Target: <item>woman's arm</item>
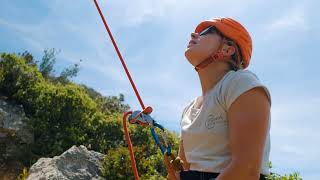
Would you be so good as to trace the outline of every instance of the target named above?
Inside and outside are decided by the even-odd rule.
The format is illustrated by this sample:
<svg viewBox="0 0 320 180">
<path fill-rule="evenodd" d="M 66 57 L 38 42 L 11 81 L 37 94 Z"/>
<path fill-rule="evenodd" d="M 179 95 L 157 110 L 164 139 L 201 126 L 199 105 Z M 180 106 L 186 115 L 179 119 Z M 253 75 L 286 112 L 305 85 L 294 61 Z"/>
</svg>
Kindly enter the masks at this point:
<svg viewBox="0 0 320 180">
<path fill-rule="evenodd" d="M 181 138 L 179 148 L 178 157 L 180 157 L 180 158 L 183 162 L 184 171 L 185 170 L 189 170 L 190 166 L 190 165 L 187 161 L 185 155 L 183 144 L 183 142 Z"/>
<path fill-rule="evenodd" d="M 226 169 L 218 176 L 217 180 L 232 180 L 236 179 L 257 180 L 259 179 L 260 170 L 265 142 L 268 130 L 268 126 L 270 113 L 270 103 L 265 91 L 260 87 L 256 87 L 242 94 L 233 102 L 228 111 L 229 131 L 230 145 L 232 156 L 232 160 Z"/>
</svg>

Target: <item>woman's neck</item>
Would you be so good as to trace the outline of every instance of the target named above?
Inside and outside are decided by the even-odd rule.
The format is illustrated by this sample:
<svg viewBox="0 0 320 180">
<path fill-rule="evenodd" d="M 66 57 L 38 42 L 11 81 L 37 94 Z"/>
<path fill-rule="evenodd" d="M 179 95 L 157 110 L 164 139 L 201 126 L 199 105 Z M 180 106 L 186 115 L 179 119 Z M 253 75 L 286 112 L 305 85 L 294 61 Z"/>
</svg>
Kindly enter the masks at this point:
<svg viewBox="0 0 320 180">
<path fill-rule="evenodd" d="M 224 76 L 229 70 L 230 72 L 229 66 L 227 63 L 219 62 L 213 62 L 205 68 L 198 71 L 198 73 L 202 89 L 202 96 L 205 96 L 208 91 L 215 87 L 215 86 Z"/>
</svg>

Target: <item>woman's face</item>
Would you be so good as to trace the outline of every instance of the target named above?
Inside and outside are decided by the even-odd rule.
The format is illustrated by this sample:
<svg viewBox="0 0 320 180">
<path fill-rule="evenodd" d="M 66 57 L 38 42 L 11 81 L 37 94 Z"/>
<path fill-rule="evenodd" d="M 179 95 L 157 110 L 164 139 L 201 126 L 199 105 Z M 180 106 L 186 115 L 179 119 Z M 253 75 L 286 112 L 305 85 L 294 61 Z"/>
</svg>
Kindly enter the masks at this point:
<svg viewBox="0 0 320 180">
<path fill-rule="evenodd" d="M 199 33 L 191 33 L 191 40 L 190 40 L 186 50 L 185 51 L 185 56 L 188 60 L 193 66 L 196 66 L 209 57 L 219 49 L 222 38 L 216 33 L 210 33 L 203 35 L 200 36 Z"/>
</svg>

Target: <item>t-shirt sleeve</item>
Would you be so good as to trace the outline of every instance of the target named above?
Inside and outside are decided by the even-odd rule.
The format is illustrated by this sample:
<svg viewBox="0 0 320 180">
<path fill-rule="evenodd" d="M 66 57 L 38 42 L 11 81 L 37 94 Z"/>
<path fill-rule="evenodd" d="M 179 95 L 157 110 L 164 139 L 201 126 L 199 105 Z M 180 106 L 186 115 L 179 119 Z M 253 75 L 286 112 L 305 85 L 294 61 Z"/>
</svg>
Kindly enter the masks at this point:
<svg viewBox="0 0 320 180">
<path fill-rule="evenodd" d="M 226 110 L 228 110 L 234 101 L 242 94 L 256 87 L 262 87 L 265 91 L 271 105 L 271 99 L 270 94 L 266 86 L 263 85 L 259 80 L 256 75 L 248 71 L 243 71 L 243 72 L 235 74 L 235 76 L 230 78 L 223 87 L 222 92 L 222 101 Z"/>
<path fill-rule="evenodd" d="M 193 103 L 195 101 L 192 101 L 192 102 L 186 105 L 183 109 L 180 120 L 180 125 L 182 125 L 182 122 L 185 115 L 187 111 Z"/>
<path fill-rule="evenodd" d="M 181 112 L 180 125 L 180 133 L 179 138 L 182 138 L 182 129 L 183 119 L 186 112 L 189 106 L 189 105 L 185 107 L 184 106 L 182 113 Z"/>
</svg>

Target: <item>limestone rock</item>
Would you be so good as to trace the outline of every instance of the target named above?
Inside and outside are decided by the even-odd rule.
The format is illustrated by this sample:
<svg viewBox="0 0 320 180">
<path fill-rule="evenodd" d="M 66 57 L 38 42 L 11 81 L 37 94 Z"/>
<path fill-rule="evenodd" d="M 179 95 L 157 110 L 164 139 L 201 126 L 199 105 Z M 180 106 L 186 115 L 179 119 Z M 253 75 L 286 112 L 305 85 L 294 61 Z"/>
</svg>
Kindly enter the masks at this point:
<svg viewBox="0 0 320 180">
<path fill-rule="evenodd" d="M 73 146 L 68 150 L 59 156 L 56 156 L 52 158 L 41 158 L 30 168 L 29 173 L 27 180 L 49 180 L 53 179 L 66 180 L 94 180 L 103 179 L 101 176 L 101 172 L 102 162 L 104 155 L 100 153 L 93 151 L 88 151 L 85 146 L 82 145 L 78 147 Z"/>
</svg>

